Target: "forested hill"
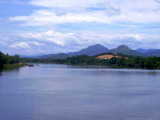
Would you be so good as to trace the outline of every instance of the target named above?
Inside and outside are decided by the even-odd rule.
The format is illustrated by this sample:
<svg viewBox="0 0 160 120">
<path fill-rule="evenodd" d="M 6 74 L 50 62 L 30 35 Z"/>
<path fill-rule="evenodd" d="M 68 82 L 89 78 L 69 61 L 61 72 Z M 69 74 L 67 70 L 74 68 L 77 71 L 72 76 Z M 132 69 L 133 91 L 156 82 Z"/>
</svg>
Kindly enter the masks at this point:
<svg viewBox="0 0 160 120">
<path fill-rule="evenodd" d="M 114 54 L 121 53 L 122 54 L 136 56 L 145 56 L 145 54 L 138 52 L 134 50 L 133 50 L 127 46 L 125 45 L 121 45 L 116 48 L 110 50 L 108 51 Z"/>
<path fill-rule="evenodd" d="M 93 56 L 99 54 L 104 53 L 109 51 L 109 49 L 99 44 L 95 44 L 97 45 L 93 45 L 83 49 L 77 52 L 68 53 L 69 56 L 71 56 L 84 55 Z"/>
</svg>

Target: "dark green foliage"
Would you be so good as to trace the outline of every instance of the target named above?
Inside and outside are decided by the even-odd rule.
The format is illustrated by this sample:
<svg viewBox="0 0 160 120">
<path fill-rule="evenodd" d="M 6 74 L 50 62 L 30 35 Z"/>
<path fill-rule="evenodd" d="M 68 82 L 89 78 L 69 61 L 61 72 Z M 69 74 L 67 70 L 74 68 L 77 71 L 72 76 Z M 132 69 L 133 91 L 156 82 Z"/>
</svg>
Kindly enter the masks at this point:
<svg viewBox="0 0 160 120">
<path fill-rule="evenodd" d="M 96 59 L 95 57 L 91 57 L 86 55 L 82 55 L 74 57 L 69 57 L 66 59 L 36 59 L 24 58 L 20 59 L 21 62 L 25 62 L 32 63 L 30 62 L 39 63 L 53 63 L 60 64 L 77 65 L 102 65 L 107 66 L 113 68 L 126 68 L 143 69 L 160 69 L 160 57 L 152 57 L 146 58 L 148 57 L 142 57 L 126 55 L 119 53 L 117 54 L 123 58 L 118 58 L 114 57 L 109 60 L 110 59 L 102 60 Z M 129 59 L 124 59 L 127 57 Z"/>
<path fill-rule="evenodd" d="M 123 68 L 125 65 L 125 59 L 123 58 L 119 58 L 118 60 L 117 58 L 116 66 L 121 67 L 119 68 Z"/>
<path fill-rule="evenodd" d="M 0 71 L 3 67 L 3 57 L 4 55 L 1 51 L 0 53 Z"/>
<path fill-rule="evenodd" d="M 156 66 L 156 59 L 154 58 L 147 58 L 144 62 L 144 67 L 150 69 L 154 69 Z"/>
<path fill-rule="evenodd" d="M 160 62 L 159 60 L 156 64 L 158 70 L 159 68 L 160 70 Z"/>
<path fill-rule="evenodd" d="M 19 55 L 9 56 L 7 53 L 6 55 L 1 52 L 0 53 L 0 70 L 2 70 L 4 65 L 9 64 L 14 64 L 19 63 Z"/>
</svg>

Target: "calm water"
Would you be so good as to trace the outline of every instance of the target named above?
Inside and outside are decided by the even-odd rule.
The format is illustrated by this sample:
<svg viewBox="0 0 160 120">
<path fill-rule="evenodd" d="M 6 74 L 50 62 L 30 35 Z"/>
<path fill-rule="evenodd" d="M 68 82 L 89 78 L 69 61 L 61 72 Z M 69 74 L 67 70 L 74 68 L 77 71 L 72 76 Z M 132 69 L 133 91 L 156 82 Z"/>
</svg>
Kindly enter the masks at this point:
<svg viewBox="0 0 160 120">
<path fill-rule="evenodd" d="M 18 70 L 6 71 L 0 73 L 0 120 L 160 120 L 160 71 L 135 70 L 101 69 L 83 69 L 73 68 L 62 65 L 41 64 L 40 66 L 30 67 L 23 67 Z"/>
</svg>

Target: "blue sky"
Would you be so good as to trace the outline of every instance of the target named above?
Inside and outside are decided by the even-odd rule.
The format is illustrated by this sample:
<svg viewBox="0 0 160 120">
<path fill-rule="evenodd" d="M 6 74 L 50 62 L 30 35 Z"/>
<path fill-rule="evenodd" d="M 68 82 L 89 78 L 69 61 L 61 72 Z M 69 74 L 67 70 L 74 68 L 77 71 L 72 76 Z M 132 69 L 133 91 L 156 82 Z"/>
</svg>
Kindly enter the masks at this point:
<svg viewBox="0 0 160 120">
<path fill-rule="evenodd" d="M 77 51 L 91 45 L 93 45 L 98 43 L 110 49 L 118 46 L 122 44 L 128 45 L 131 49 L 142 48 L 153 48 L 160 49 L 160 0 L 86 0 L 77 1 L 73 0 L 6 0 L 0 0 L 0 51 L 11 54 L 23 54 L 27 55 L 46 54 L 64 52 L 70 52 Z"/>
</svg>

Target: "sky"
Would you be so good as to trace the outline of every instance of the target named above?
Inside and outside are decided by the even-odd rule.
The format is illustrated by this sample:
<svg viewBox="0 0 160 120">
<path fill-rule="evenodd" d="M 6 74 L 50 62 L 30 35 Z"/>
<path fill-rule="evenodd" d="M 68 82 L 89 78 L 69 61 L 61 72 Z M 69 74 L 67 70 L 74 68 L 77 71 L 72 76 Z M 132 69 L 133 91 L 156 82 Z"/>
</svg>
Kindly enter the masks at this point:
<svg viewBox="0 0 160 120">
<path fill-rule="evenodd" d="M 160 49 L 160 0 L 0 0 L 0 51 L 6 54 L 7 53 L 11 55 L 18 54 L 25 55 L 48 54 L 73 52 L 78 51 L 91 45 L 100 44 L 110 49 L 114 48 L 120 45 L 124 44 L 128 46 L 132 49 L 141 48 L 149 49 L 150 48 Z"/>
</svg>

